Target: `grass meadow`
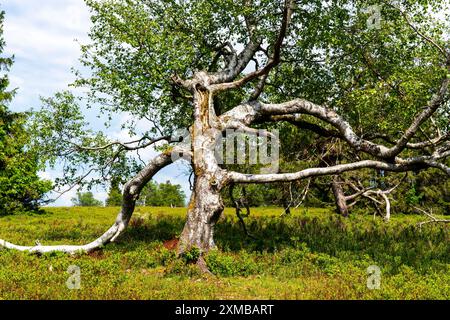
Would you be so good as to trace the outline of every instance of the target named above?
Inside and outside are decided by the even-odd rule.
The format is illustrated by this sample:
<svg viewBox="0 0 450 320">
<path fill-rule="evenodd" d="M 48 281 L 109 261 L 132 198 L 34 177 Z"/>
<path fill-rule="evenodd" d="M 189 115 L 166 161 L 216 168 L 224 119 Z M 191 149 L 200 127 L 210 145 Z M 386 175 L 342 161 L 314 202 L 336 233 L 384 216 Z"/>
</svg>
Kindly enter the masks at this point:
<svg viewBox="0 0 450 320">
<path fill-rule="evenodd" d="M 450 299 L 450 268 L 449 225 L 429 224 L 418 229 L 417 223 L 426 218 L 416 215 L 394 215 L 388 223 L 370 216 L 354 215 L 345 219 L 326 209 L 301 208 L 294 210 L 290 216 L 280 217 L 281 208 L 255 208 L 245 222 L 254 239 L 245 235 L 232 209 L 227 209 L 216 229 L 216 242 L 218 249 L 211 252 L 204 258 L 213 275 L 201 274 L 188 255 L 178 259 L 173 250 L 168 249 L 167 242 L 180 234 L 185 220 L 186 208 L 162 208 L 138 207 L 128 229 L 117 242 L 92 253 L 73 256 L 58 253 L 39 255 L 5 250 L 0 250 L 0 299 Z M 38 240 L 43 244 L 81 244 L 91 241 L 104 232 L 114 220 L 119 208 L 46 208 L 43 214 L 0 217 L 0 239 L 31 246 Z M 70 266 L 78 266 L 80 285 L 79 289 L 68 289 L 67 280 L 75 275 L 68 272 Z M 373 285 L 374 274 L 368 274 L 368 266 L 376 266 L 380 269 L 379 289 L 368 289 L 368 283 Z"/>
</svg>

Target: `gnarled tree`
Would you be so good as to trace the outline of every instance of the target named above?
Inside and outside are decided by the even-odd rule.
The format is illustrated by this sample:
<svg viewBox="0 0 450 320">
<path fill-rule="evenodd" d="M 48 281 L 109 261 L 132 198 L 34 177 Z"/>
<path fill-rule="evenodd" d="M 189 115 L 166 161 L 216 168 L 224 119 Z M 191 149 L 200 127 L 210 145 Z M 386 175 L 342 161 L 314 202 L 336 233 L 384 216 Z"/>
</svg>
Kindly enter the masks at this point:
<svg viewBox="0 0 450 320">
<path fill-rule="evenodd" d="M 238 0 L 234 1 L 120 0 L 101 1 L 87 0 L 92 12 L 91 44 L 83 46 L 82 62 L 93 71 L 88 77 L 80 73 L 74 85 L 89 88 L 87 102 L 111 117 L 118 112 L 126 112 L 130 121 L 124 125 L 135 135 L 143 134 L 130 142 L 111 141 L 102 134 L 87 131 L 76 100 L 70 93 L 62 93 L 46 101 L 46 108 L 36 116 L 36 132 L 40 133 L 43 152 L 53 161 L 59 156 L 67 160 L 66 174 L 59 184 L 79 185 L 94 173 L 94 180 L 103 181 L 113 174 L 136 175 L 124 185 L 122 208 L 113 226 L 100 238 L 84 246 L 46 246 L 22 247 L 1 240 L 0 244 L 8 248 L 37 252 L 91 250 L 117 239 L 129 222 L 141 190 L 159 170 L 172 163 L 175 154 L 188 158 L 193 171 L 193 187 L 185 225 L 180 238 L 179 253 L 196 246 L 205 252 L 214 247 L 214 228 L 224 209 L 221 190 L 228 185 L 259 183 L 287 182 L 323 176 L 337 176 L 345 172 L 376 169 L 392 172 L 403 172 L 436 168 L 450 176 L 449 158 L 450 154 L 448 89 L 450 81 L 450 52 L 447 40 L 449 28 L 439 17 L 448 5 L 446 1 L 366 1 Z M 341 161 L 317 166 L 319 159 L 298 163 L 299 170 L 293 172 L 243 173 L 220 161 L 216 151 L 224 132 L 231 129 L 252 134 L 260 129 L 282 128 L 292 125 L 311 139 L 305 143 L 305 148 L 314 149 L 320 139 L 331 137 L 343 144 Z M 152 147 L 158 141 L 165 141 L 160 154 L 143 166 L 137 163 L 123 172 L 123 154 Z M 189 128 L 190 144 L 179 144 L 172 133 L 178 128 Z M 137 121 L 149 121 L 148 130 L 137 132 Z M 87 164 L 92 164 L 82 172 L 70 168 Z"/>
</svg>

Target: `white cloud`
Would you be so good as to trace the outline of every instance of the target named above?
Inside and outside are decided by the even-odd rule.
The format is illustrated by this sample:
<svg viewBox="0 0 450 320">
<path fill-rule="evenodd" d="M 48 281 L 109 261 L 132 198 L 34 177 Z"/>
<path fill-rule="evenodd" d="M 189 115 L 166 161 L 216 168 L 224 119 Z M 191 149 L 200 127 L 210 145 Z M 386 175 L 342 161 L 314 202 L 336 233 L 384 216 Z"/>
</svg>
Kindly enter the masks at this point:
<svg viewBox="0 0 450 320">
<path fill-rule="evenodd" d="M 70 190 L 61 195 L 60 195 L 55 192 L 50 193 L 48 196 L 51 199 L 56 199 L 57 197 L 57 200 L 48 204 L 48 206 L 53 207 L 68 207 L 73 205 L 71 199 L 75 197 L 76 195 L 77 190 L 78 189 L 74 188 Z"/>
<path fill-rule="evenodd" d="M 71 67 L 77 66 L 80 53 L 80 45 L 73 39 L 77 39 L 82 43 L 88 43 L 88 32 L 91 26 L 88 9 L 82 0 L 43 0 L 39 1 L 31 0 L 4 0 L 1 7 L 5 12 L 4 36 L 6 44 L 5 55 L 15 55 L 15 62 L 10 73 L 11 88 L 19 88 L 18 93 L 11 106 L 13 110 L 20 111 L 39 106 L 39 96 L 49 96 L 60 90 L 67 89 L 67 85 L 75 79 L 70 71 Z"/>
<path fill-rule="evenodd" d="M 108 194 L 106 191 L 99 191 L 94 193 L 94 198 L 96 198 L 98 200 L 102 201 L 104 204 L 107 198 Z"/>
<path fill-rule="evenodd" d="M 40 171 L 42 172 L 38 172 L 38 176 L 42 179 L 53 181 L 53 178 L 50 172 L 48 171 Z"/>
</svg>

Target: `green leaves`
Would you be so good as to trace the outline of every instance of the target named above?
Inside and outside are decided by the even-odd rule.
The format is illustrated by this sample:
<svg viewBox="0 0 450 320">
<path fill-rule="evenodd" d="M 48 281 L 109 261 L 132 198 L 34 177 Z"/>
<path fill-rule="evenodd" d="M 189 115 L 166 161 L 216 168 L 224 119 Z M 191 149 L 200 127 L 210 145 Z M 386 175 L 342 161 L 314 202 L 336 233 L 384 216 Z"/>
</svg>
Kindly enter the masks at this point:
<svg viewBox="0 0 450 320">
<path fill-rule="evenodd" d="M 53 98 L 44 100 L 44 110 L 36 114 L 33 130 L 40 137 L 35 144 L 41 149 L 42 158 L 54 164 L 62 157 L 69 165 L 64 168 L 66 175 L 58 184 L 73 183 L 93 166 L 98 175 L 93 182 L 101 183 L 113 176 L 105 167 L 113 159 L 113 171 L 125 175 L 136 171 L 139 166 L 124 155 L 114 158 L 118 149 L 114 147 L 95 151 L 82 150 L 73 146 L 96 147 L 112 142 L 105 133 L 89 131 L 80 111 L 82 101 L 108 119 L 106 125 L 125 114 L 128 119 L 120 124 L 133 135 L 153 136 L 157 133 L 166 134 L 178 128 L 192 125 L 192 100 L 189 93 L 175 86 L 170 79 L 174 74 L 187 79 L 200 70 L 213 72 L 224 68 L 232 53 L 231 46 L 239 53 L 251 39 L 261 40 L 261 49 L 245 72 L 251 72 L 256 64 L 263 66 L 271 54 L 280 28 L 282 13 L 282 1 L 264 0 L 257 1 L 207 0 L 111 0 L 105 1 L 87 0 L 92 16 L 91 42 L 82 46 L 81 62 L 90 72 L 76 71 L 77 79 L 72 86 L 87 91 L 87 100 L 79 100 L 69 93 L 58 93 Z M 437 84 L 449 72 L 438 67 L 442 62 L 442 58 L 436 49 L 408 24 L 398 8 L 374 1 L 336 0 L 328 1 L 297 1 L 281 52 L 281 62 L 269 75 L 260 99 L 272 102 L 279 102 L 295 98 L 304 98 L 319 104 L 325 104 L 340 113 L 361 136 L 379 132 L 397 138 L 437 89 Z M 429 9 L 437 12 L 446 4 L 436 0 L 428 1 L 403 0 L 395 3 L 409 15 L 412 24 L 424 34 L 435 39 L 444 48 L 441 37 L 449 31 L 430 14 L 424 14 Z M 323 148 L 309 131 L 290 131 L 280 124 L 285 141 L 283 166 L 288 170 L 303 165 Z M 255 81 L 240 89 L 215 96 L 214 108 L 220 114 L 248 99 Z M 373 15 L 366 9 L 372 5 L 379 5 L 381 22 L 378 28 L 368 28 L 368 20 Z M 449 124 L 444 113 L 435 121 L 443 128 Z M 136 128 L 143 121 L 149 124 L 147 128 Z M 432 128 L 424 126 L 425 134 L 430 135 Z M 306 119 L 314 124 L 325 125 L 317 120 Z"/>
<path fill-rule="evenodd" d="M 39 156 L 40 161 L 53 167 L 57 165 L 62 166 L 63 176 L 55 180 L 55 187 L 60 188 L 74 185 L 91 187 L 103 183 L 112 177 L 121 175 L 125 179 L 130 176 L 131 172 L 135 172 L 139 169 L 134 161 L 128 158 L 123 152 L 119 145 L 112 145 L 107 148 L 103 147 L 113 142 L 102 131 L 96 132 L 88 128 L 88 124 L 85 120 L 79 105 L 80 100 L 69 92 L 59 92 L 54 97 L 42 100 L 43 106 L 41 110 L 34 112 L 29 122 L 30 132 L 33 132 L 31 146 Z"/>
<path fill-rule="evenodd" d="M 141 205 L 150 206 L 180 207 L 185 206 L 186 197 L 180 185 L 176 184 L 171 184 L 169 180 L 165 183 L 158 183 L 151 181 L 143 188 L 139 202 Z"/>
<path fill-rule="evenodd" d="M 41 180 L 37 173 L 42 167 L 36 153 L 30 145 L 30 135 L 33 133 L 26 128 L 26 124 L 29 114 L 23 113 L 13 113 L 8 110 L 7 105 L 14 96 L 15 91 L 6 91 L 9 84 L 7 74 L 0 77 L 0 215 L 9 214 L 24 210 L 35 210 L 43 201 L 44 195 L 51 189 L 52 185 L 50 181 Z M 13 62 L 13 58 L 8 58 L 0 57 L 0 70 L 8 71 Z M 3 30 L 4 12 L 0 12 L 0 55 L 3 51 L 4 44 L 3 37 Z"/>
</svg>

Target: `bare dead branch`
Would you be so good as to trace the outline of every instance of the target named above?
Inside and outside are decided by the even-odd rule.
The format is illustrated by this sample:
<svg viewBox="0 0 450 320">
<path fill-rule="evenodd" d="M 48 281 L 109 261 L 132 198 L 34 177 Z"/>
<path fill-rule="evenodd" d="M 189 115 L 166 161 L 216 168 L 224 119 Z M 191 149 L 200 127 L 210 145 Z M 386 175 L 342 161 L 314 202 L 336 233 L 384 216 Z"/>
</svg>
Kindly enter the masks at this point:
<svg viewBox="0 0 450 320">
<path fill-rule="evenodd" d="M 423 221 L 418 223 L 417 226 L 421 229 L 423 225 L 433 223 L 450 223 L 450 220 L 446 219 L 440 219 L 436 217 L 431 213 L 433 212 L 428 212 L 418 207 L 414 207 L 415 210 L 426 215 L 428 218 L 429 216 L 429 220 Z"/>
</svg>

